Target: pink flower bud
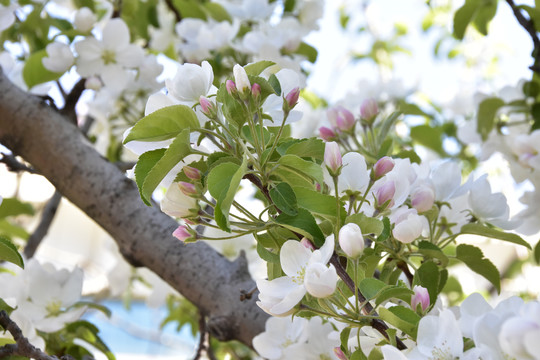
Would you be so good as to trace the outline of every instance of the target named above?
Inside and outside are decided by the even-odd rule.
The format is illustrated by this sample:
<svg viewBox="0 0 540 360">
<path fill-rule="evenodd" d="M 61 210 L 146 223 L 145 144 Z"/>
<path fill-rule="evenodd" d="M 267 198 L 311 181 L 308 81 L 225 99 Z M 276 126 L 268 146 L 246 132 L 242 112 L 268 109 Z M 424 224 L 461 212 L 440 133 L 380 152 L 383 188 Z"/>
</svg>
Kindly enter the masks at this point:
<svg viewBox="0 0 540 360">
<path fill-rule="evenodd" d="M 315 187 L 316 185 L 316 191 L 319 192 L 321 191 L 321 184 L 320 183 L 316 183 Z"/>
<path fill-rule="evenodd" d="M 193 221 L 189 219 L 183 219 L 184 222 L 189 225 L 194 225 L 197 224 Z"/>
<path fill-rule="evenodd" d="M 195 180 L 200 180 L 201 178 L 201 172 L 196 168 L 188 166 L 184 166 L 183 169 L 184 174 L 190 179 Z"/>
<path fill-rule="evenodd" d="M 390 157 L 389 156 L 385 156 L 380 159 L 376 163 L 373 168 L 373 173 L 374 179 L 378 179 L 382 177 L 392 170 L 393 169 L 395 164 L 394 160 Z"/>
<path fill-rule="evenodd" d="M 178 186 L 184 195 L 190 196 L 197 195 L 198 193 L 196 188 L 195 185 L 192 184 L 187 182 L 182 182 L 178 182 Z"/>
<path fill-rule="evenodd" d="M 389 180 L 391 181 L 387 181 L 381 186 L 376 190 L 376 196 L 377 204 L 382 205 L 386 203 L 387 202 L 389 202 L 389 206 L 393 206 L 393 198 L 395 194 L 395 184 L 393 180 Z"/>
<path fill-rule="evenodd" d="M 430 210 L 433 206 L 435 198 L 435 193 L 434 189 L 430 186 L 423 186 L 416 189 L 411 195 L 411 205 L 420 213 Z"/>
<path fill-rule="evenodd" d="M 411 306 L 413 310 L 417 309 L 418 303 L 419 305 L 420 303 L 422 312 L 425 312 L 428 307 L 429 307 L 430 303 L 430 299 L 429 294 L 427 289 L 421 286 L 417 285 L 413 287 L 414 294 L 411 298 Z"/>
<path fill-rule="evenodd" d="M 251 90 L 251 84 L 249 80 L 248 76 L 244 68 L 236 63 L 233 68 L 233 72 L 236 86 L 239 91 L 239 92 L 244 93 Z"/>
<path fill-rule="evenodd" d="M 237 92 L 237 88 L 235 82 L 231 80 L 227 80 L 226 83 L 226 89 L 229 94 L 232 95 L 232 94 Z"/>
<path fill-rule="evenodd" d="M 300 242 L 304 247 L 313 251 L 314 249 L 315 251 L 315 246 L 313 244 L 308 238 L 304 237 L 303 237 Z"/>
<path fill-rule="evenodd" d="M 361 105 L 360 111 L 362 119 L 371 122 L 379 112 L 378 106 L 376 100 L 372 98 L 367 98 L 369 99 L 364 100 Z"/>
<path fill-rule="evenodd" d="M 334 350 L 334 352 L 336 356 L 339 360 L 348 360 L 348 359 L 345 354 L 341 349 L 340 347 L 335 347 Z"/>
<path fill-rule="evenodd" d="M 331 129 L 327 127 L 323 126 L 319 128 L 319 132 L 321 139 L 323 139 L 325 141 L 329 141 L 335 138 L 336 137 L 336 133 Z"/>
<path fill-rule="evenodd" d="M 337 114 L 336 121 L 336 125 L 339 130 L 345 132 L 349 131 L 354 127 L 355 123 L 354 115 L 348 110 L 342 107 L 340 107 Z"/>
<path fill-rule="evenodd" d="M 261 88 L 259 84 L 255 83 L 254 83 L 251 88 L 252 96 L 255 98 L 259 97 L 261 93 Z"/>
<path fill-rule="evenodd" d="M 335 142 L 328 142 L 325 144 L 324 161 L 332 176 L 333 175 L 337 175 L 342 165 L 342 157 L 340 152 L 339 145 Z"/>
<path fill-rule="evenodd" d="M 175 237 L 181 241 L 184 242 L 188 239 L 192 237 L 192 234 L 189 232 L 187 227 L 183 225 L 181 225 L 171 234 Z"/>
<path fill-rule="evenodd" d="M 207 98 L 203 96 L 200 96 L 199 101 L 201 107 L 202 113 L 206 116 L 210 118 L 214 118 L 217 114 L 217 110 L 216 105 Z"/>
<path fill-rule="evenodd" d="M 285 99 L 288 105 L 289 109 L 291 109 L 297 104 L 299 97 L 300 93 L 300 89 L 297 87 L 293 89 L 285 96 Z"/>
<path fill-rule="evenodd" d="M 353 223 L 348 223 L 341 228 L 339 232 L 339 242 L 340 246 L 346 255 L 351 258 L 354 259 L 358 258 L 363 252 L 365 247 L 363 235 L 360 228 L 357 224 Z"/>
</svg>

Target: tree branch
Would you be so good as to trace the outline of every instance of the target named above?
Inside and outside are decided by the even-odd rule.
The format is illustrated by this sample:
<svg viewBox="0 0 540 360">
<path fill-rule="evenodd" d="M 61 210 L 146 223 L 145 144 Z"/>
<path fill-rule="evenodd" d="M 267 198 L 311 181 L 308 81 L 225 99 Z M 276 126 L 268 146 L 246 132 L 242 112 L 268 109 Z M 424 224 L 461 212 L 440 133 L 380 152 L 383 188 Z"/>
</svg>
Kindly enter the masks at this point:
<svg viewBox="0 0 540 360">
<path fill-rule="evenodd" d="M 140 199 L 138 190 L 134 182 L 126 178 L 121 171 L 98 154 L 85 139 L 77 127 L 68 122 L 62 115 L 42 102 L 39 98 L 26 93 L 13 85 L 4 75 L 0 75 L 0 142 L 30 163 L 42 174 L 68 199 L 92 218 L 115 239 L 121 252 L 128 261 L 148 267 L 197 306 L 209 317 L 208 328 L 211 334 L 219 340 L 238 340 L 249 346 L 253 337 L 264 330 L 265 320 L 269 316 L 256 306 L 255 299 L 240 300 L 241 291 L 248 291 L 255 286 L 243 261 L 230 262 L 203 242 L 185 245 L 173 237 L 172 233 L 178 226 L 177 222 L 157 209 L 145 206 Z"/>
<path fill-rule="evenodd" d="M 24 337 L 21 330 L 18 326 L 8 315 L 3 309 L 0 313 L 0 326 L 11 334 L 16 343 L 14 344 L 7 344 L 1 347 L 0 348 L 0 358 L 12 356 L 21 356 L 38 360 L 58 360 L 58 357 L 54 356 L 50 356 L 45 353 L 31 344 L 26 337 Z M 73 360 L 73 358 L 69 356 L 64 356 L 60 359 Z"/>
<path fill-rule="evenodd" d="M 534 64 L 528 68 L 532 69 L 531 70 L 539 74 L 540 74 L 540 40 L 537 33 L 533 20 L 525 18 L 520 8 L 515 4 L 513 0 L 506 0 L 513 12 L 520 25 L 528 32 L 531 37 L 534 46 L 532 55 L 534 59 Z"/>
</svg>

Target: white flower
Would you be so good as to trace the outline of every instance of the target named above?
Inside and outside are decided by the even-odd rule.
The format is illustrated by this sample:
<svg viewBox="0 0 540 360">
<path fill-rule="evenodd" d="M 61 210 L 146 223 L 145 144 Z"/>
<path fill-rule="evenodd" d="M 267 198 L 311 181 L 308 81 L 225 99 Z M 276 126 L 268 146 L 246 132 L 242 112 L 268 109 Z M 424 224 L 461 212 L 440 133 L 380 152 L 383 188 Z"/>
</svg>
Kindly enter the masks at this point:
<svg viewBox="0 0 540 360">
<path fill-rule="evenodd" d="M 253 342 L 253 346 L 258 353 L 263 357 L 272 360 L 285 360 L 286 358 L 284 352 L 285 349 L 293 344 L 305 342 L 307 335 L 305 330 L 308 322 L 306 319 L 298 317 L 293 318 L 289 317 L 278 318 L 276 317 L 270 317 L 266 322 L 265 328 L 264 332 L 254 337 Z"/>
<path fill-rule="evenodd" d="M 370 180 L 365 159 L 361 154 L 354 152 L 349 152 L 343 156 L 342 161 L 343 166 L 338 179 L 338 191 L 342 193 L 348 190 L 362 193 L 366 190 Z"/>
<path fill-rule="evenodd" d="M 421 235 L 426 223 L 426 219 L 423 217 L 418 215 L 416 209 L 411 209 L 404 206 L 394 211 L 389 217 L 391 222 L 396 224 L 392 232 L 393 236 L 399 241 L 403 243 L 410 243 L 415 240 Z"/>
<path fill-rule="evenodd" d="M 87 7 L 83 7 L 76 11 L 74 19 L 74 27 L 83 32 L 90 32 L 97 20 L 96 15 Z"/>
<path fill-rule="evenodd" d="M 320 249 L 313 251 L 303 246 L 299 241 L 289 240 L 282 247 L 280 253 L 281 267 L 286 275 L 272 280 L 257 280 L 257 286 L 260 290 L 258 306 L 268 313 L 274 316 L 282 316 L 290 314 L 294 308 L 302 299 L 307 292 L 316 297 L 325 297 L 331 295 L 335 290 L 337 282 L 337 273 L 333 266 L 326 266 L 334 250 L 334 240 L 332 235 L 326 239 L 325 243 Z"/>
<path fill-rule="evenodd" d="M 251 85 L 247 74 L 244 68 L 238 64 L 236 64 L 233 68 L 234 80 L 237 88 L 241 93 L 249 91 L 251 89 Z"/>
<path fill-rule="evenodd" d="M 196 213 L 197 205 L 197 201 L 195 198 L 185 195 L 180 189 L 177 183 L 173 182 L 169 187 L 160 205 L 163 212 L 171 216 L 179 218 L 183 218 L 193 214 L 194 210 Z"/>
<path fill-rule="evenodd" d="M 130 44 L 130 38 L 129 29 L 126 24 L 122 19 L 116 18 L 109 21 L 103 30 L 101 42 L 90 35 L 83 40 L 75 43 L 75 48 L 78 54 L 77 63 L 77 71 L 81 76 L 86 77 L 94 75 L 100 75 L 105 85 L 110 86 L 116 89 L 122 89 L 127 82 L 128 78 L 125 68 L 134 68 L 140 65 L 144 56 L 144 50 L 138 45 Z"/>
<path fill-rule="evenodd" d="M 43 66 L 47 69 L 53 72 L 62 73 L 70 69 L 73 64 L 75 59 L 73 54 L 70 48 L 67 44 L 56 42 L 48 44 L 46 48 L 47 56 L 42 59 Z"/>
<path fill-rule="evenodd" d="M 357 224 L 353 223 L 348 223 L 341 228 L 339 232 L 339 242 L 340 246 L 347 256 L 354 259 L 360 256 L 363 252 L 365 246 L 364 241 L 363 235 L 360 228 Z"/>
<path fill-rule="evenodd" d="M 11 26 L 15 21 L 15 13 L 14 15 L 15 10 L 19 7 L 17 4 L 11 4 L 8 6 L 4 6 L 0 4 L 0 32 L 4 31 L 5 30 Z"/>
<path fill-rule="evenodd" d="M 518 315 L 510 318 L 503 323 L 498 338 L 502 350 L 511 357 L 517 359 L 538 359 L 540 355 L 540 303 L 536 302 L 530 302 L 522 306 Z"/>
<path fill-rule="evenodd" d="M 214 75 L 212 67 L 207 61 L 203 61 L 201 66 L 194 64 L 186 63 L 178 66 L 176 74 L 173 79 L 167 79 L 165 82 L 170 95 L 175 99 L 181 102 L 186 102 L 186 104 L 192 105 L 198 102 L 201 95 L 202 96 L 207 97 L 212 89 L 212 83 L 214 79 Z"/>
<path fill-rule="evenodd" d="M 284 352 L 287 359 L 318 360 L 322 359 L 327 360 L 339 360 L 334 352 L 335 347 L 339 346 L 340 341 L 337 339 L 329 337 L 334 330 L 330 323 L 323 323 L 321 318 L 316 316 L 309 319 L 309 323 L 306 325 L 308 337 L 307 343 L 300 343 L 298 342 L 286 348 Z"/>
</svg>

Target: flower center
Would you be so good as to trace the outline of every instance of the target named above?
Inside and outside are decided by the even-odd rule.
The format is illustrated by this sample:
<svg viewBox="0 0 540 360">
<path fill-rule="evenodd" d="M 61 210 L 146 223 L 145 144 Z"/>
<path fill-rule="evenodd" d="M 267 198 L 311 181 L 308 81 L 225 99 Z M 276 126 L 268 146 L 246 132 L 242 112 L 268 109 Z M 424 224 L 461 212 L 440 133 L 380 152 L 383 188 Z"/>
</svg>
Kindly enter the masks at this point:
<svg viewBox="0 0 540 360">
<path fill-rule="evenodd" d="M 306 267 L 304 265 L 297 273 L 297 275 L 292 277 L 292 281 L 295 283 L 300 285 L 304 283 L 304 279 L 306 271 Z"/>
<path fill-rule="evenodd" d="M 108 50 L 104 50 L 102 53 L 101 57 L 105 64 L 105 65 L 113 63 L 116 63 L 116 55 L 114 51 Z"/>
</svg>

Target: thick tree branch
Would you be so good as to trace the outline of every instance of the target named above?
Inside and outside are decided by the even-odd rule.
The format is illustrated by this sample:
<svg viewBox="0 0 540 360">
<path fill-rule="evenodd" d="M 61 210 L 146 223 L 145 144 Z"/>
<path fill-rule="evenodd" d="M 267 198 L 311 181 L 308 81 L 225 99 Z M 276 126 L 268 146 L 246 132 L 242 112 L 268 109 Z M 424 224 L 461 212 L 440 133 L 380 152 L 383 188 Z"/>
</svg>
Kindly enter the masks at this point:
<svg viewBox="0 0 540 360">
<path fill-rule="evenodd" d="M 42 102 L 40 98 L 30 95 L 15 87 L 4 75 L 0 75 L 0 142 L 30 163 L 42 174 L 68 199 L 81 209 L 114 237 L 121 252 L 130 262 L 147 267 L 156 273 L 208 315 L 208 329 L 213 336 L 220 340 L 236 339 L 250 346 L 253 337 L 264 330 L 265 321 L 268 316 L 256 306 L 255 299 L 240 300 L 241 291 L 250 291 L 255 285 L 243 261 L 230 262 L 203 242 L 185 245 L 173 237 L 172 233 L 179 224 L 155 208 L 145 206 L 140 199 L 136 185 L 115 166 L 100 156 L 85 139 L 77 127 L 68 122 L 61 114 Z"/>
</svg>

